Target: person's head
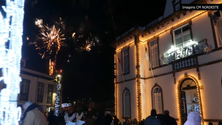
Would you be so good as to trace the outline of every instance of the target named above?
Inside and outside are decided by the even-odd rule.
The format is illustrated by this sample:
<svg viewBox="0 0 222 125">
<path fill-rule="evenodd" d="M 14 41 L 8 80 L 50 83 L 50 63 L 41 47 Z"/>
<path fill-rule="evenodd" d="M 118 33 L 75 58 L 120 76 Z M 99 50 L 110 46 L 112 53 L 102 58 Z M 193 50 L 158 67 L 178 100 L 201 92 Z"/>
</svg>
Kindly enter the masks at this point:
<svg viewBox="0 0 222 125">
<path fill-rule="evenodd" d="M 156 111 L 157 110 L 153 109 L 151 111 L 151 116 L 156 116 Z"/>
<path fill-rule="evenodd" d="M 137 123 L 137 119 L 135 117 L 133 120 L 133 123 Z"/>
<path fill-rule="evenodd" d="M 222 122 L 218 122 L 218 125 L 222 125 Z"/>
<path fill-rule="evenodd" d="M 115 114 L 114 119 L 117 119 L 117 116 Z"/>
<path fill-rule="evenodd" d="M 189 124 L 201 125 L 201 118 L 199 114 L 200 113 L 194 112 L 192 112 L 188 114 L 187 120 L 184 125 L 191 125 Z"/>
<path fill-rule="evenodd" d="M 75 107 L 71 106 L 69 107 L 68 108 L 68 113 L 73 113 L 74 112 L 74 108 Z"/>
<path fill-rule="evenodd" d="M 52 109 L 49 113 L 49 115 L 54 115 L 54 111 Z"/>
<path fill-rule="evenodd" d="M 106 115 L 110 115 L 110 112 L 108 111 L 107 110 Z"/>
<path fill-rule="evenodd" d="M 164 111 L 164 115 L 169 116 L 169 112 L 170 111 L 166 110 Z"/>
<path fill-rule="evenodd" d="M 131 123 L 131 119 L 127 119 L 127 122 L 130 123 Z"/>
<path fill-rule="evenodd" d="M 207 125 L 213 125 L 212 122 L 208 122 L 210 123 Z"/>
<path fill-rule="evenodd" d="M 31 101 L 29 101 L 23 104 L 23 109 L 26 110 L 29 106 L 33 104 Z"/>
</svg>

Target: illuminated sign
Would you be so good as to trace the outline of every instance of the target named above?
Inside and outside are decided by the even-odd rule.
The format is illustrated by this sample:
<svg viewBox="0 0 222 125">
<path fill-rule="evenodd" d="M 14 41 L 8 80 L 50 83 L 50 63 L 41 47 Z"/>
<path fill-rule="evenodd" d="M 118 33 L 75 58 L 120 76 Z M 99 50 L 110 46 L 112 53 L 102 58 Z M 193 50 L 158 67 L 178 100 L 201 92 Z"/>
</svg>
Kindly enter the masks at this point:
<svg viewBox="0 0 222 125">
<path fill-rule="evenodd" d="M 164 54 L 161 55 L 161 59 L 164 65 L 165 64 L 169 64 L 169 63 L 174 61 L 180 59 L 190 56 L 197 54 L 204 53 L 210 53 L 212 51 L 212 47 L 208 45 L 207 41 L 206 40 L 205 38 L 204 40 L 203 40 L 198 43 L 194 41 L 191 40 L 188 42 L 182 47 L 178 47 L 172 46 L 170 50 Z"/>
<path fill-rule="evenodd" d="M 64 107 L 68 107 L 72 105 L 71 103 L 63 103 L 61 107 L 64 108 Z"/>
</svg>

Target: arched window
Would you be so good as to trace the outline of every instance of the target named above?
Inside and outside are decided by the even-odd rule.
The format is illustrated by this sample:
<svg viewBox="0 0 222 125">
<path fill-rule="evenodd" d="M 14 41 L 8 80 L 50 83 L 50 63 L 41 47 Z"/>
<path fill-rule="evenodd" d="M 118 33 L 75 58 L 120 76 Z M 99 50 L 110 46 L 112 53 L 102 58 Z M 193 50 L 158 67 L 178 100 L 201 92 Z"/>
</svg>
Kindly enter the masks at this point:
<svg viewBox="0 0 222 125">
<path fill-rule="evenodd" d="M 131 106 L 130 102 L 131 98 L 130 100 L 131 96 L 130 98 L 130 93 L 129 89 L 125 88 L 125 90 L 123 92 L 123 117 L 126 118 L 130 118 L 131 116 Z"/>
<path fill-rule="evenodd" d="M 153 105 L 153 109 L 156 109 L 157 114 L 162 114 L 163 112 L 163 104 L 162 100 L 163 102 L 162 95 L 162 88 L 161 90 L 160 86 L 157 85 L 153 87 L 152 92 L 152 97 Z"/>
</svg>

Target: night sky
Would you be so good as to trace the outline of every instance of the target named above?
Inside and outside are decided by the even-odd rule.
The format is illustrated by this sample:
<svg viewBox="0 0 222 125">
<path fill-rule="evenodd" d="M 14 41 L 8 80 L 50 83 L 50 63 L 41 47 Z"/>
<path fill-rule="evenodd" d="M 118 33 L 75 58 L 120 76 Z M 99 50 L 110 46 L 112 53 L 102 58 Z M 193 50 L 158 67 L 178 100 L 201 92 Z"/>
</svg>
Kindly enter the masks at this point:
<svg viewBox="0 0 222 125">
<path fill-rule="evenodd" d="M 39 51 L 35 50 L 35 46 L 30 43 L 36 40 L 36 35 L 38 35 L 38 29 L 34 22 L 36 18 L 41 18 L 44 22 L 52 26 L 61 16 L 66 25 L 66 31 L 67 39 L 74 32 L 79 32 L 81 28 L 85 35 L 91 33 L 95 36 L 98 36 L 100 41 L 103 45 L 98 47 L 94 47 L 91 52 L 82 52 L 76 51 L 71 41 L 68 39 L 65 42 L 67 46 L 62 48 L 58 56 L 58 62 L 57 69 L 63 69 L 63 81 L 62 83 L 64 88 L 63 93 L 63 101 L 66 102 L 66 98 L 68 97 L 72 99 L 88 99 L 90 98 L 96 101 L 106 101 L 113 100 L 114 96 L 113 74 L 113 56 L 114 50 L 110 45 L 111 42 L 115 41 L 115 38 L 122 34 L 134 26 L 144 26 L 161 16 L 163 14 L 166 0 L 93 0 L 25 0 L 25 8 L 23 44 L 23 58 L 27 59 L 27 68 L 39 71 L 39 72 L 48 73 L 48 60 L 42 59 L 38 54 Z M 0 0 L 0 5 L 2 4 L 4 0 Z M 30 40 L 25 40 L 28 36 Z M 68 58 L 71 62 L 67 62 Z"/>
</svg>

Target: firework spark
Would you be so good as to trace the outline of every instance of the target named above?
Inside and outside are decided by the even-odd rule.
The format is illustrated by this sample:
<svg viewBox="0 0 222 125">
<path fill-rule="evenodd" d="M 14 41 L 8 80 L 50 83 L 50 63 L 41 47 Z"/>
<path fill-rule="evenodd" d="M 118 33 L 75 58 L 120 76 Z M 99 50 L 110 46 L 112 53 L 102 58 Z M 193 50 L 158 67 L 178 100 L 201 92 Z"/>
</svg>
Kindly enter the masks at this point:
<svg viewBox="0 0 222 125">
<path fill-rule="evenodd" d="M 36 25 L 40 28 L 44 27 L 43 26 L 43 20 L 41 19 L 36 19 L 35 24 Z"/>
<path fill-rule="evenodd" d="M 75 31 L 72 35 L 72 38 L 75 38 L 75 33 L 76 35 Z"/>
<path fill-rule="evenodd" d="M 80 47 L 77 45 L 77 50 L 81 51 L 85 51 L 89 52 L 93 49 L 91 48 L 97 45 L 100 45 L 98 37 L 96 37 L 92 36 L 91 32 L 89 36 L 86 40 L 83 34 L 79 35 L 75 34 L 77 33 L 75 31 L 72 35 L 72 37 L 77 44 L 79 43 L 82 42 L 82 45 Z"/>
</svg>

